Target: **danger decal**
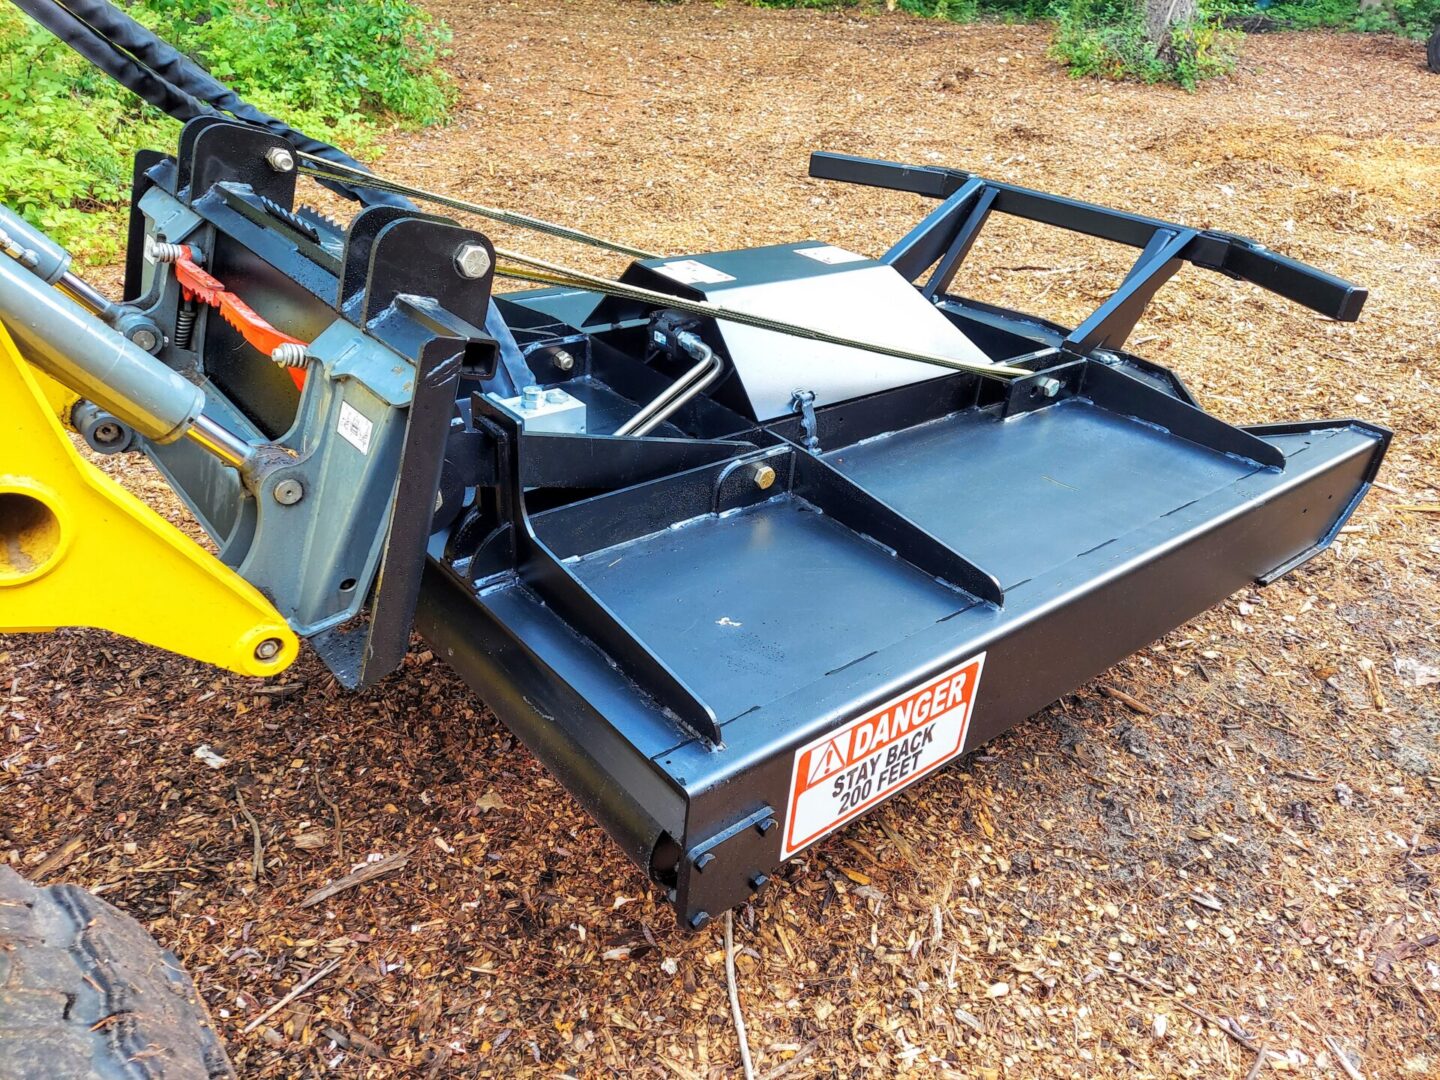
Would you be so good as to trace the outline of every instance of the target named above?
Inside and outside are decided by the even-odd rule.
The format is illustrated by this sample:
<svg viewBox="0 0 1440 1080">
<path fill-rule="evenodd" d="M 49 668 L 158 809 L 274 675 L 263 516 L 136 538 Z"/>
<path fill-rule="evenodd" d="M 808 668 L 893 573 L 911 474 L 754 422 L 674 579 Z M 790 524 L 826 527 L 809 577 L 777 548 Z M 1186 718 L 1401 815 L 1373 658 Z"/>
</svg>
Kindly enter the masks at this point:
<svg viewBox="0 0 1440 1080">
<path fill-rule="evenodd" d="M 781 859 L 789 857 L 958 755 L 963 750 L 985 657 L 983 653 L 941 673 L 870 712 L 798 749 L 795 757 Z"/>
</svg>

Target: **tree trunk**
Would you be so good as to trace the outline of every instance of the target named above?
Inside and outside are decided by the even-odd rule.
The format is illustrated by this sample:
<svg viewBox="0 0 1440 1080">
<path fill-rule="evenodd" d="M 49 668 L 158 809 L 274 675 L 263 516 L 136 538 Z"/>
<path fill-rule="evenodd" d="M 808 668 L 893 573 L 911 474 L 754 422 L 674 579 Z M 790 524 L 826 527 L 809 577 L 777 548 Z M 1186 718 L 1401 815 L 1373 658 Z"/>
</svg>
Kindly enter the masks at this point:
<svg viewBox="0 0 1440 1080">
<path fill-rule="evenodd" d="M 1171 30 L 1176 25 L 1188 24 L 1196 18 L 1197 0 L 1143 0 L 1147 34 L 1161 60 L 1173 60 L 1173 48 Z"/>
</svg>

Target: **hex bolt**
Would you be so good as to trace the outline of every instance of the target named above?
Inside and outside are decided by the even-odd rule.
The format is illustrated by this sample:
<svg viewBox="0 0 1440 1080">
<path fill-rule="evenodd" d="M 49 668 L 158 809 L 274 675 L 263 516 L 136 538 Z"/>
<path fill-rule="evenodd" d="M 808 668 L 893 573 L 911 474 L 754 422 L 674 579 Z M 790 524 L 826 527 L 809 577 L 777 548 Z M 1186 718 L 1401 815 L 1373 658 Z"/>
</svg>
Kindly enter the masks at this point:
<svg viewBox="0 0 1440 1080">
<path fill-rule="evenodd" d="M 710 914 L 706 911 L 701 910 L 691 917 L 689 924 L 690 928 L 694 930 L 699 930 L 709 922 L 711 918 Z"/>
<path fill-rule="evenodd" d="M 539 408 L 543 403 L 545 395 L 544 387 L 536 385 L 529 385 L 522 388 L 521 393 L 521 408 L 525 411 L 532 411 Z"/>
<path fill-rule="evenodd" d="M 141 326 L 131 332 L 130 339 L 136 346 L 147 352 L 153 351 L 159 343 L 158 335 L 152 328 Z"/>
<path fill-rule="evenodd" d="M 278 638 L 268 638 L 263 640 L 255 647 L 254 656 L 259 660 L 265 662 L 273 660 L 280 655 L 284 645 Z"/>
<path fill-rule="evenodd" d="M 575 367 L 575 358 L 571 353 L 564 349 L 557 349 L 552 356 L 552 360 L 556 368 L 562 372 L 569 372 Z"/>
<path fill-rule="evenodd" d="M 775 469 L 767 463 L 761 463 L 754 466 L 751 471 L 751 475 L 756 487 L 762 490 L 767 490 L 773 486 L 777 477 Z"/>
<path fill-rule="evenodd" d="M 300 481 L 292 478 L 282 480 L 274 486 L 273 495 L 276 502 L 283 506 L 292 506 L 301 501 L 304 495 L 304 488 Z"/>
<path fill-rule="evenodd" d="M 550 404 L 562 404 L 568 401 L 570 396 L 565 390 L 558 388 L 552 388 L 545 393 L 545 401 Z"/>
<path fill-rule="evenodd" d="M 295 159 L 291 150 L 281 146 L 274 146 L 265 152 L 265 159 L 270 168 L 277 173 L 288 173 L 295 170 Z"/>
<path fill-rule="evenodd" d="M 759 822 L 755 826 L 760 835 L 764 836 L 779 823 L 773 816 L 765 819 Z"/>
<path fill-rule="evenodd" d="M 758 873 L 749 878 L 749 884 L 753 892 L 759 892 L 769 885 L 770 879 L 766 874 Z"/>
<path fill-rule="evenodd" d="M 492 263 L 490 253 L 485 246 L 475 243 L 464 243 L 455 252 L 455 264 L 458 272 L 462 277 L 473 280 L 482 278 L 490 270 Z"/>
<path fill-rule="evenodd" d="M 1063 387 L 1059 380 L 1049 377 L 1044 377 L 1036 380 L 1034 384 L 1034 389 L 1037 394 L 1045 398 L 1055 398 Z"/>
<path fill-rule="evenodd" d="M 711 864 L 715 861 L 716 857 L 713 853 L 706 852 L 698 856 L 694 860 L 694 866 L 697 871 L 702 872 Z"/>
</svg>

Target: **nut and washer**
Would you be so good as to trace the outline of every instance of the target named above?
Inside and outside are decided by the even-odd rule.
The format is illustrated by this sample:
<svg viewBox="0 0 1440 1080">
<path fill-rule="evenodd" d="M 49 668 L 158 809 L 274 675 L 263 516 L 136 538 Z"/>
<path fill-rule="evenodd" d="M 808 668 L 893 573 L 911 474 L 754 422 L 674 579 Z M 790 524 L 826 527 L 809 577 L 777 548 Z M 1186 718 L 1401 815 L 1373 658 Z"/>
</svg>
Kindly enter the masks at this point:
<svg viewBox="0 0 1440 1080">
<path fill-rule="evenodd" d="M 283 506 L 291 506 L 300 502 L 304 495 L 304 488 L 300 481 L 290 478 L 278 482 L 273 491 L 273 496 L 276 502 Z"/>
<path fill-rule="evenodd" d="M 265 160 L 272 170 L 278 173 L 288 173 L 295 170 L 295 157 L 289 148 L 278 146 L 274 146 L 265 152 Z"/>
<path fill-rule="evenodd" d="M 767 463 L 761 463 L 754 466 L 751 471 L 751 475 L 756 487 L 762 490 L 767 490 L 773 486 L 777 478 L 776 470 Z"/>
<path fill-rule="evenodd" d="M 1040 396 L 1046 398 L 1055 398 L 1062 388 L 1061 382 L 1055 378 L 1044 377 L 1039 379 L 1033 384 L 1035 392 Z"/>
<path fill-rule="evenodd" d="M 491 269 L 492 261 L 488 249 L 480 244 L 467 242 L 459 247 L 455 254 L 455 263 L 458 273 L 464 278 L 473 280 L 482 278 Z"/>
<path fill-rule="evenodd" d="M 268 638 L 263 640 L 255 647 L 254 654 L 259 661 L 270 661 L 279 656 L 283 648 L 283 644 L 278 638 Z"/>
</svg>

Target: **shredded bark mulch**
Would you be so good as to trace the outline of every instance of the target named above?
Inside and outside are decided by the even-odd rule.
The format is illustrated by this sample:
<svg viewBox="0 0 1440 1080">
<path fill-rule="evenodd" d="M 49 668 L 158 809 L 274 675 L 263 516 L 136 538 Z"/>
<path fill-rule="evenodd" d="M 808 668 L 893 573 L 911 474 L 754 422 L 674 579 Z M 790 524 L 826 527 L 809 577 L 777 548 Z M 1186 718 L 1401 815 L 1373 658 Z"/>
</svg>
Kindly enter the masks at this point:
<svg viewBox="0 0 1440 1080">
<path fill-rule="evenodd" d="M 381 169 L 425 186 L 545 216 L 662 252 L 687 253 L 810 238 L 877 254 L 927 209 L 922 199 L 808 180 L 805 155 L 820 148 L 973 169 L 984 175 L 1246 235 L 1372 288 L 1359 324 L 1331 323 L 1252 288 L 1187 268 L 1162 292 L 1131 346 L 1178 371 L 1207 405 L 1237 423 L 1357 415 L 1398 431 L 1380 482 L 1329 552 L 1266 590 L 1247 590 L 803 855 L 737 923 L 740 995 L 760 1076 L 1243 1077 L 1257 1075 L 1424 1077 L 1440 1075 L 1440 894 L 1437 389 L 1440 384 L 1440 87 L 1415 44 L 1379 37 L 1279 33 L 1249 40 L 1240 71 L 1197 92 L 1073 80 L 1046 58 L 1043 28 L 591 0 L 551 5 L 432 4 L 451 25 L 462 99 L 448 127 L 393 135 Z M 188 964 L 244 1076 L 733 1076 L 739 1070 L 718 930 L 691 937 L 603 833 L 422 643 L 399 674 L 371 693 L 345 694 L 310 655 L 271 685 L 231 677 L 94 632 L 0 639 L 0 858 L 38 881 L 77 880 L 138 917 Z M 1054 232 L 999 221 L 984 236 L 956 289 L 1072 322 L 1087 313 L 1123 275 L 1128 253 Z M 497 234 L 511 246 L 605 271 L 620 265 L 541 237 Z M 124 480 L 180 522 L 183 514 L 152 471 L 129 465 Z"/>
</svg>

